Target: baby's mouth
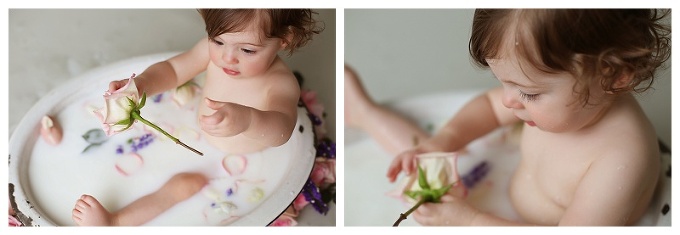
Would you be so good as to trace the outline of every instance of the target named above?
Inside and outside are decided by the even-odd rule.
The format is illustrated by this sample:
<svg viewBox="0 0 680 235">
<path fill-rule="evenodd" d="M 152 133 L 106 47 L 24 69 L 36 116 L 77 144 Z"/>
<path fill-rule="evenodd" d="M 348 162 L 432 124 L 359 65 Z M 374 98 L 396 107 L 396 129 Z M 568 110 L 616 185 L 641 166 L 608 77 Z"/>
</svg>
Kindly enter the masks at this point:
<svg viewBox="0 0 680 235">
<path fill-rule="evenodd" d="M 227 74 L 233 76 L 239 75 L 241 73 L 239 72 L 234 70 L 226 69 L 228 68 L 223 68 L 223 71 Z"/>
</svg>

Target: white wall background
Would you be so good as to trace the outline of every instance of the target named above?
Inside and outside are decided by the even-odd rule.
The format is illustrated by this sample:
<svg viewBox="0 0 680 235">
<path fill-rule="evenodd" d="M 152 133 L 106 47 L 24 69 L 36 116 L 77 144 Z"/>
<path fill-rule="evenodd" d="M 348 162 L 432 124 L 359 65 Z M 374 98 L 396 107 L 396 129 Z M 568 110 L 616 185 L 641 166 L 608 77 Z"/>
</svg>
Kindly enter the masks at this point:
<svg viewBox="0 0 680 235">
<path fill-rule="evenodd" d="M 454 90 L 483 89 L 499 86 L 489 70 L 482 70 L 472 64 L 468 51 L 468 42 L 470 34 L 474 9 L 345 9 L 345 25 L 345 62 L 356 69 L 370 95 L 378 102 L 388 102 L 396 99 Z M 646 113 L 653 123 L 660 138 L 670 147 L 671 143 L 671 72 L 669 59 L 667 63 L 669 69 L 660 71 L 654 85 L 654 89 L 637 97 Z"/>
</svg>

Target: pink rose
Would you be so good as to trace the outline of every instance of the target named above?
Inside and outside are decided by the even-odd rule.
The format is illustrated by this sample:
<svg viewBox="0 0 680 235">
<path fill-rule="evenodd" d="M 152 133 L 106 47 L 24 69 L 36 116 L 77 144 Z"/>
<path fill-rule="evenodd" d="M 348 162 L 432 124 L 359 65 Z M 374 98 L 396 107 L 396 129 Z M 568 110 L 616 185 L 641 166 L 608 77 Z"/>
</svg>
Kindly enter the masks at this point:
<svg viewBox="0 0 680 235">
<path fill-rule="evenodd" d="M 301 97 L 303 102 L 311 113 L 315 115 L 320 118 L 323 118 L 324 107 L 323 104 L 318 101 L 317 94 L 316 92 L 308 90 L 302 90 L 301 93 Z"/>
<path fill-rule="evenodd" d="M 279 216 L 270 226 L 294 226 L 298 224 L 296 220 L 293 218 L 284 214 L 284 215 Z"/>
<path fill-rule="evenodd" d="M 9 222 L 8 226 L 11 227 L 18 227 L 22 226 L 21 222 L 16 219 L 15 217 L 10 215 L 9 218 Z"/>
<path fill-rule="evenodd" d="M 102 123 L 102 128 L 108 136 L 121 132 L 129 128 L 132 124 L 134 120 L 131 116 L 131 114 L 140 104 L 138 91 L 133 79 L 135 75 L 133 74 L 131 78 L 128 79 L 128 83 L 124 86 L 112 93 L 106 92 L 104 95 L 105 103 L 105 107 L 94 111 L 96 116 Z"/>
<path fill-rule="evenodd" d="M 300 211 L 309 203 L 305 198 L 303 194 L 299 194 L 293 202 L 293 209 L 296 211 Z"/>
<path fill-rule="evenodd" d="M 12 207 L 11 208 L 11 204 L 8 200 L 8 207 L 9 223 L 9 227 L 17 227 L 22 226 L 22 223 L 14 217 L 15 213 Z"/>
<path fill-rule="evenodd" d="M 335 173 L 335 160 L 333 159 L 320 158 L 316 158 L 314 166 L 311 174 L 311 178 L 315 185 L 322 187 L 329 184 L 336 182 Z"/>
</svg>

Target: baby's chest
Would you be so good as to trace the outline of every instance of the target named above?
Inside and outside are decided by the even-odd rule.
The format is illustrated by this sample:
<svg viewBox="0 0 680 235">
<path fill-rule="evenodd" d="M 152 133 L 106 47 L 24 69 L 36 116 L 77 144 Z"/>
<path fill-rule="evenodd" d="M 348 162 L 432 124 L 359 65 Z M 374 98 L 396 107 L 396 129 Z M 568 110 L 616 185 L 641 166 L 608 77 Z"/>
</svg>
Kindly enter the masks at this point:
<svg viewBox="0 0 680 235">
<path fill-rule="evenodd" d="M 255 108 L 261 109 L 264 104 L 267 90 L 258 84 L 246 81 L 228 81 L 208 78 L 203 88 L 203 95 L 208 98 L 219 101 L 226 102 L 231 102 Z"/>
<path fill-rule="evenodd" d="M 595 157 L 593 153 L 593 145 L 586 145 L 578 140 L 567 138 L 560 138 L 549 136 L 528 136 L 523 138 L 522 145 L 522 160 L 518 169 L 518 174 L 533 177 L 525 177 L 526 183 L 535 185 L 537 193 L 543 194 L 548 199 L 565 208 L 571 201 L 579 183 L 593 161 Z"/>
</svg>

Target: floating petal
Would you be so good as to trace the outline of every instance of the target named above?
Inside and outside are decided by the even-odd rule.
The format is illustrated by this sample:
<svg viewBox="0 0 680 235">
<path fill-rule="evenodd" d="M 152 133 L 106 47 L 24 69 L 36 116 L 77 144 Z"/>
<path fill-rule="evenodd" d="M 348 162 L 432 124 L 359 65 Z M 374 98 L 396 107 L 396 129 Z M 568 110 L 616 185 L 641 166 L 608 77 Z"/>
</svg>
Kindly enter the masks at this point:
<svg viewBox="0 0 680 235">
<path fill-rule="evenodd" d="M 49 144 L 53 145 L 57 145 L 61 142 L 63 135 L 62 131 L 61 126 L 50 117 L 48 116 L 44 116 L 41 120 L 41 124 L 40 133 L 43 139 Z"/>
<path fill-rule="evenodd" d="M 245 172 L 247 165 L 247 161 L 244 155 L 228 155 L 223 159 L 222 163 L 224 168 L 230 176 L 236 176 L 240 175 Z"/>
<path fill-rule="evenodd" d="M 135 153 L 132 153 L 121 157 L 117 159 L 115 167 L 118 172 L 122 175 L 124 176 L 128 176 L 136 172 L 143 166 L 144 162 L 143 158 L 139 154 Z"/>
</svg>

